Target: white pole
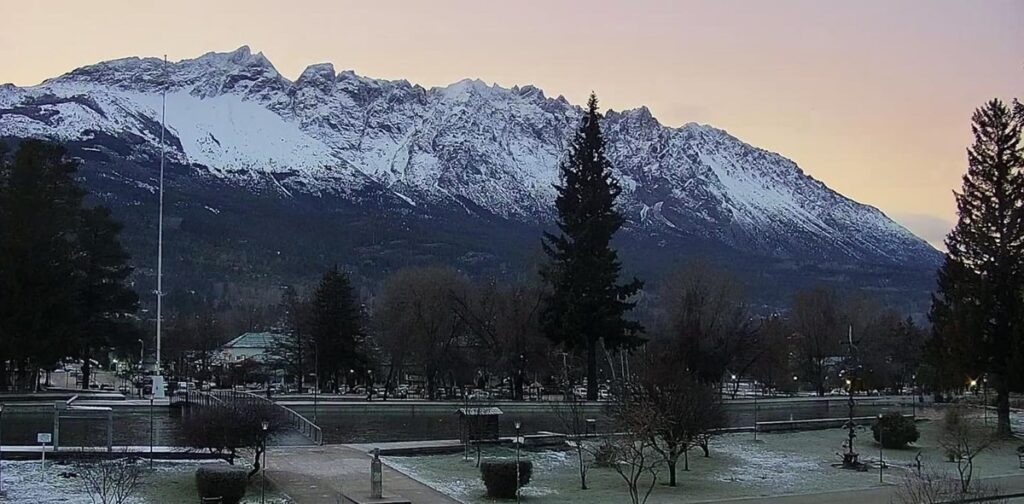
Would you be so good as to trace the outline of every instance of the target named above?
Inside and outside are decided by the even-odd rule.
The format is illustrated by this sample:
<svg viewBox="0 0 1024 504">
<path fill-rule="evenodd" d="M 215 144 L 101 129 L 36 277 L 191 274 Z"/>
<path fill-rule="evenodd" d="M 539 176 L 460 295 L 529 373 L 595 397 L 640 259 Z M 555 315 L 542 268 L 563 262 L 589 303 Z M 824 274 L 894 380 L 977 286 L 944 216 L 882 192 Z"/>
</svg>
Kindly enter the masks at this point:
<svg viewBox="0 0 1024 504">
<path fill-rule="evenodd" d="M 157 297 L 156 336 L 156 375 L 160 375 L 161 349 L 162 303 L 162 252 L 163 230 L 164 192 L 165 135 L 166 127 L 166 93 L 167 83 L 166 66 L 167 58 L 164 54 L 164 80 L 162 92 L 162 114 L 160 146 L 159 203 L 158 232 Z"/>
</svg>

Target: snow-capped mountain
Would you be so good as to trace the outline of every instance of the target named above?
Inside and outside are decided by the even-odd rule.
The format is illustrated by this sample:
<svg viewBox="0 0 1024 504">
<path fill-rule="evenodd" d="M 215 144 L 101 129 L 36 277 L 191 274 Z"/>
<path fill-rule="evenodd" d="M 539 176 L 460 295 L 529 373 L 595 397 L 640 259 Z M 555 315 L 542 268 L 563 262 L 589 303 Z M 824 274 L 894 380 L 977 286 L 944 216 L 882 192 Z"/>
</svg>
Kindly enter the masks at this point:
<svg viewBox="0 0 1024 504">
<path fill-rule="evenodd" d="M 160 148 L 161 91 L 166 86 L 167 128 L 163 144 L 172 163 L 192 169 L 192 177 L 237 187 L 276 191 L 283 197 L 343 198 L 371 190 L 409 213 L 445 208 L 469 215 L 539 226 L 551 221 L 558 163 L 583 111 L 562 97 L 550 98 L 534 86 L 504 88 L 473 79 L 428 89 L 408 82 L 373 79 L 347 71 L 337 73 L 330 63 L 310 65 L 295 82 L 283 77 L 263 55 L 243 47 L 231 53 L 213 53 L 166 65 L 156 58 L 127 58 L 83 67 L 33 87 L 0 86 L 0 137 L 43 137 L 69 142 L 108 161 L 113 158 L 151 168 Z M 632 233 L 658 237 L 658 244 L 694 238 L 758 256 L 788 259 L 932 267 L 939 256 L 934 249 L 876 209 L 848 199 L 807 175 L 791 160 L 747 144 L 717 128 L 691 123 L 675 129 L 660 124 L 645 107 L 622 112 L 608 111 L 603 123 L 611 158 L 624 189 L 620 204 Z M 142 183 L 152 183 L 152 172 L 135 176 Z"/>
</svg>

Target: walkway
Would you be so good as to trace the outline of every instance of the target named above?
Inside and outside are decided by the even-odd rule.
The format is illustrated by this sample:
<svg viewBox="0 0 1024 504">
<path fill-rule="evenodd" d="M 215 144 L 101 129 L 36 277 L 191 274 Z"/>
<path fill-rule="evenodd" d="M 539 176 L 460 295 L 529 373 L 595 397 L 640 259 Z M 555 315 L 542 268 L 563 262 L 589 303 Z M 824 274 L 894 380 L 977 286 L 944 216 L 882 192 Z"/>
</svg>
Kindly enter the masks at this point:
<svg viewBox="0 0 1024 504">
<path fill-rule="evenodd" d="M 885 486 L 861 489 L 834 490 L 826 492 L 768 497 L 763 496 L 742 498 L 724 499 L 697 502 L 693 504 L 796 504 L 850 504 L 883 503 L 894 502 L 898 486 L 889 484 Z M 998 489 L 1001 495 L 1010 495 L 1015 497 L 999 502 L 1024 503 L 1024 475 L 1009 475 L 981 479 L 987 487 Z"/>
<path fill-rule="evenodd" d="M 267 476 L 280 491 L 290 497 L 297 504 L 338 504 L 343 494 L 369 496 L 370 484 L 370 456 L 356 448 L 343 445 L 326 445 L 314 447 L 269 448 L 267 458 Z M 385 465 L 383 473 L 383 484 L 385 495 L 397 495 L 405 498 L 416 504 L 456 504 L 455 500 Z"/>
</svg>

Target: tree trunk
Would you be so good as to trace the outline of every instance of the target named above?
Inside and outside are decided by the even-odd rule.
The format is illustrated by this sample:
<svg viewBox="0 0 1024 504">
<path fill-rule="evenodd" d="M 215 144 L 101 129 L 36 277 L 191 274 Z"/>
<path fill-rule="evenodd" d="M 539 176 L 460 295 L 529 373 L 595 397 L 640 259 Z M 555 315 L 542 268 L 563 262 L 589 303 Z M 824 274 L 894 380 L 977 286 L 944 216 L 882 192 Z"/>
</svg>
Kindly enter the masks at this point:
<svg viewBox="0 0 1024 504">
<path fill-rule="evenodd" d="M 996 398 L 997 420 L 997 428 L 996 432 L 997 436 L 1004 438 L 1009 438 L 1013 436 L 1012 434 L 1009 415 L 1010 410 L 1009 405 L 1009 392 L 1008 381 L 1002 376 L 996 376 L 996 380 L 997 400 Z M 985 408 L 989 407 L 986 403 Z"/>
<path fill-rule="evenodd" d="M 688 448 L 683 451 L 684 461 L 684 471 L 689 471 L 688 458 L 688 453 L 689 449 Z"/>
<path fill-rule="evenodd" d="M 588 339 L 587 356 L 587 401 L 596 401 L 598 397 L 597 368 L 597 341 Z"/>
<path fill-rule="evenodd" d="M 669 486 L 673 487 L 677 486 L 676 471 L 676 460 L 670 459 L 667 464 L 669 471 L 670 479 Z"/>
</svg>

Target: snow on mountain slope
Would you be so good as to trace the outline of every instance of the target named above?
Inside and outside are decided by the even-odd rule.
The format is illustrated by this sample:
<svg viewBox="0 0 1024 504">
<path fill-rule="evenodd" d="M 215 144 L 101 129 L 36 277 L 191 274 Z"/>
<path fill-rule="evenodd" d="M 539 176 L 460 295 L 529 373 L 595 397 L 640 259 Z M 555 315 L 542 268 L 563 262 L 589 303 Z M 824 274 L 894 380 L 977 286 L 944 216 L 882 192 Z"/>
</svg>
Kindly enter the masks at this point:
<svg viewBox="0 0 1024 504">
<path fill-rule="evenodd" d="M 39 137 L 129 145 L 122 156 L 150 160 L 159 149 L 160 90 L 167 88 L 168 155 L 178 163 L 200 166 L 208 175 L 244 185 L 249 180 L 272 178 L 286 195 L 297 189 L 321 195 L 370 183 L 384 186 L 412 207 L 442 205 L 473 213 L 483 212 L 525 222 L 547 222 L 551 217 L 558 163 L 582 111 L 561 97 L 552 99 L 533 86 L 503 88 L 467 79 L 445 87 L 427 89 L 404 81 L 387 81 L 340 72 L 328 63 L 309 66 L 295 82 L 284 79 L 264 56 L 244 47 L 229 53 L 212 53 L 164 66 L 161 60 L 129 58 L 84 67 L 32 87 L 0 86 L 0 136 Z M 793 161 L 744 143 L 721 130 L 693 123 L 674 129 L 659 124 L 646 108 L 607 114 L 603 126 L 609 142 L 608 152 L 623 186 L 622 207 L 634 231 L 709 238 L 740 249 L 780 257 L 842 258 L 887 263 L 934 262 L 937 255 L 927 244 L 873 208 L 851 201 L 804 174 Z"/>
</svg>

